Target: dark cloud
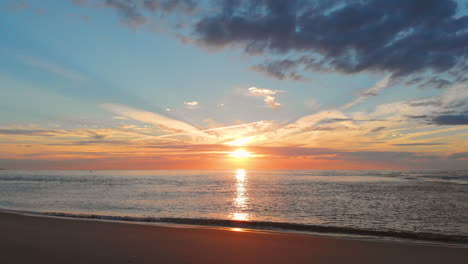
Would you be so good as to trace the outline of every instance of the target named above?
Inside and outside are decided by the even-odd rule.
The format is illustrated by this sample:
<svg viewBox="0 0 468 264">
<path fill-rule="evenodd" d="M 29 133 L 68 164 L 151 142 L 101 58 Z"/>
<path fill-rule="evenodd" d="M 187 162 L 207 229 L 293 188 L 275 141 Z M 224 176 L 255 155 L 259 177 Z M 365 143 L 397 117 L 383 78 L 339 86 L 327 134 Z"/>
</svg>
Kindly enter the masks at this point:
<svg viewBox="0 0 468 264">
<path fill-rule="evenodd" d="M 432 155 L 427 155 L 418 153 L 410 152 L 402 152 L 380 151 L 363 151 L 359 152 L 346 152 L 341 155 L 343 160 L 359 160 L 364 161 L 383 162 L 387 162 L 391 161 L 393 163 L 397 164 L 401 162 L 408 163 L 414 162 L 420 160 L 427 160 L 444 159 L 444 157 Z"/>
<path fill-rule="evenodd" d="M 433 88 L 442 89 L 447 87 L 453 84 L 453 82 L 449 81 L 448 80 L 436 77 L 432 77 L 423 83 L 419 85 L 419 88 Z"/>
<path fill-rule="evenodd" d="M 379 122 L 383 121 L 388 122 L 401 122 L 399 121 L 395 121 L 383 119 L 362 119 L 344 118 L 325 118 L 327 119 L 320 120 L 320 121 L 316 123 L 316 126 L 320 125 L 336 123 L 345 122 L 357 122 L 361 123 L 368 122 Z"/>
<path fill-rule="evenodd" d="M 404 117 L 409 119 L 413 119 L 417 121 L 423 120 L 423 121 L 427 123 L 430 119 L 431 118 L 427 115 L 404 115 Z"/>
<path fill-rule="evenodd" d="M 105 138 L 109 136 L 108 135 L 96 134 L 91 137 L 97 140 L 100 140 Z"/>
<path fill-rule="evenodd" d="M 147 17 L 141 13 L 137 4 L 135 1 L 123 0 L 106 0 L 105 5 L 110 8 L 117 10 L 121 15 L 121 22 L 131 27 L 139 27 L 147 22 Z"/>
<path fill-rule="evenodd" d="M 444 145 L 448 145 L 445 143 L 403 143 L 401 144 L 391 144 L 394 146 L 431 146 Z"/>
<path fill-rule="evenodd" d="M 385 129 L 387 127 L 380 126 L 382 127 L 379 127 L 375 128 L 370 131 L 372 133 L 378 132 Z"/>
<path fill-rule="evenodd" d="M 468 53 L 468 16 L 457 14 L 457 2 L 453 0 L 364 0 L 360 1 L 338 0 L 211 0 L 105 0 L 105 6 L 115 9 L 120 13 L 122 22 L 132 27 L 142 26 L 147 23 L 149 15 L 159 19 L 158 14 L 181 13 L 174 19 L 187 20 L 186 14 L 190 14 L 190 28 L 178 33 L 182 34 L 181 38 L 194 40 L 202 46 L 219 48 L 230 47 L 239 47 L 249 54 L 262 54 L 271 58 L 264 63 L 256 65 L 251 68 L 273 78 L 282 79 L 304 80 L 302 70 L 343 72 L 349 74 L 365 71 L 390 73 L 395 77 L 427 72 L 434 74 L 446 72 L 456 80 L 466 78 Z M 439 78 L 426 80 L 426 84 L 441 88 L 445 87 L 452 80 Z M 74 0 L 78 4 L 85 1 Z M 412 79 L 413 82 L 425 81 Z"/>
<path fill-rule="evenodd" d="M 423 77 L 419 76 L 412 78 L 405 82 L 406 85 L 413 85 L 421 82 L 425 79 Z"/>
<path fill-rule="evenodd" d="M 455 153 L 450 155 L 449 158 L 454 159 L 468 159 L 468 152 L 458 152 L 460 153 Z"/>
<path fill-rule="evenodd" d="M 173 12 L 177 10 L 188 12 L 191 12 L 195 10 L 197 6 L 197 1 L 191 0 L 144 0 L 143 3 L 144 8 L 152 12 L 157 12 L 161 11 L 166 13 L 169 12 Z"/>
<path fill-rule="evenodd" d="M 410 105 L 408 106 L 414 107 L 431 106 L 442 106 L 443 104 L 440 98 L 432 98 L 430 99 L 425 99 L 415 100 L 408 103 Z"/>
<path fill-rule="evenodd" d="M 458 115 L 443 115 L 437 116 L 432 119 L 432 123 L 434 124 L 441 125 L 468 125 L 468 114 L 460 114 Z"/>
<path fill-rule="evenodd" d="M 316 126 L 321 125 L 334 123 L 341 122 L 355 121 L 351 118 L 325 118 L 327 119 L 323 119 L 316 123 Z"/>
<path fill-rule="evenodd" d="M 427 124 L 434 125 L 468 125 L 468 103 L 463 96 L 459 97 L 449 102 L 440 97 L 438 98 L 415 100 L 407 102 L 408 106 L 413 107 L 429 108 L 428 114 L 414 115 L 405 115 L 404 117 L 417 121 L 421 121 Z"/>
<path fill-rule="evenodd" d="M 312 69 L 332 70 L 347 73 L 354 73 L 364 71 L 382 71 L 392 73 L 396 76 L 404 76 L 428 70 L 435 72 L 445 72 L 461 64 L 466 65 L 468 36 L 468 16 L 455 17 L 457 6 L 456 2 L 435 0 L 419 1 L 398 0 L 386 1 L 377 0 L 359 1 L 343 1 L 259 0 L 250 1 L 221 1 L 219 12 L 203 18 L 196 24 L 195 29 L 199 42 L 205 45 L 217 47 L 234 46 L 242 46 L 247 53 L 254 54 L 268 53 L 275 55 L 293 52 L 304 53 L 311 57 L 309 65 L 302 57 L 297 60 L 280 61 L 254 67 L 268 71 L 275 65 L 272 76 L 285 78 L 291 74 L 292 68 L 301 64 Z M 316 64 L 317 58 L 321 63 Z"/>
<path fill-rule="evenodd" d="M 289 79 L 297 81 L 303 81 L 308 80 L 304 76 L 297 73 L 298 68 L 302 67 L 304 63 L 309 60 L 306 56 L 298 60 L 287 59 L 274 61 L 269 61 L 262 64 L 254 65 L 256 66 L 251 67 L 252 70 L 260 72 L 270 77 L 280 80 Z"/>
</svg>

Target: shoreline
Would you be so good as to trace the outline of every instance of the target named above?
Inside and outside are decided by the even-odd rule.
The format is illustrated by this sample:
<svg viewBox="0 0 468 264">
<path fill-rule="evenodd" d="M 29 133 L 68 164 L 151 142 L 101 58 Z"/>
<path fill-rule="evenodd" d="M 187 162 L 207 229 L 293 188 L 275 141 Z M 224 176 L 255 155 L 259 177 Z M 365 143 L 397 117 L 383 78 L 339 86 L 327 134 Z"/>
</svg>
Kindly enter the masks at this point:
<svg viewBox="0 0 468 264">
<path fill-rule="evenodd" d="M 464 263 L 468 257 L 468 249 L 464 248 L 433 245 L 424 245 L 336 238 L 319 236 L 243 230 L 212 228 L 202 228 L 190 226 L 181 227 L 112 222 L 51 217 L 40 217 L 0 212 L 0 262 L 7 263 L 182 263 L 314 263 Z"/>
<path fill-rule="evenodd" d="M 341 239 L 358 240 L 376 242 L 383 242 L 422 245 L 430 245 L 452 247 L 468 248 L 468 237 L 462 235 L 449 237 L 455 238 L 459 238 L 462 240 L 431 239 L 432 235 L 441 236 L 437 234 L 422 233 L 430 236 L 427 238 L 422 237 L 415 238 L 410 235 L 421 235 L 417 233 L 410 233 L 396 232 L 388 234 L 388 232 L 382 231 L 365 230 L 336 227 L 319 226 L 289 223 L 271 222 L 242 221 L 215 219 L 168 218 L 120 216 L 75 213 L 63 212 L 43 212 L 16 210 L 0 208 L 0 214 L 8 214 L 61 219 L 88 221 L 97 221 L 107 223 L 116 223 L 142 225 L 151 225 L 167 227 L 184 228 L 195 228 L 229 230 L 236 229 L 245 232 L 251 232 L 268 233 L 290 235 L 298 235 Z M 296 227 L 296 229 L 286 228 L 283 226 Z M 355 232 L 343 232 L 343 230 L 351 230 Z M 400 236 L 394 235 L 399 234 Z"/>
</svg>

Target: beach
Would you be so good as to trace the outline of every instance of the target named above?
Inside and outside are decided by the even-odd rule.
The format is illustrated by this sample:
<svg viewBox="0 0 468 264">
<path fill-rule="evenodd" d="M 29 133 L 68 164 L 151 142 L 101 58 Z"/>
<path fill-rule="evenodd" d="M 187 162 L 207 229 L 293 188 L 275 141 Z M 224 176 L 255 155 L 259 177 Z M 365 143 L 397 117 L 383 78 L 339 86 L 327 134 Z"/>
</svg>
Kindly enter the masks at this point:
<svg viewBox="0 0 468 264">
<path fill-rule="evenodd" d="M 377 241 L 270 232 L 190 226 L 172 226 L 61 218 L 34 216 L 6 213 L 0 213 L 0 263 L 171 263 L 329 263 L 464 263 L 468 257 L 468 247 L 463 247 L 397 242 Z"/>
</svg>

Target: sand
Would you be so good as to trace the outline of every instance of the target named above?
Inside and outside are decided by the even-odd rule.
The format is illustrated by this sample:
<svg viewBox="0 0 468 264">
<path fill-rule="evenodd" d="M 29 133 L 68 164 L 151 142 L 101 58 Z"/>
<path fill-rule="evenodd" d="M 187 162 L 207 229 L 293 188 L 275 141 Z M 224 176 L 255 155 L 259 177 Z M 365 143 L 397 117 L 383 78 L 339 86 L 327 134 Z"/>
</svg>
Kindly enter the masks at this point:
<svg viewBox="0 0 468 264">
<path fill-rule="evenodd" d="M 468 248 L 393 242 L 374 241 L 279 233 L 257 232 L 242 232 L 226 229 L 153 225 L 42 217 L 0 213 L 0 263 L 157 263 L 206 263 L 210 264 L 235 263 L 239 264 L 262 263 L 421 263 L 468 263 Z"/>
</svg>

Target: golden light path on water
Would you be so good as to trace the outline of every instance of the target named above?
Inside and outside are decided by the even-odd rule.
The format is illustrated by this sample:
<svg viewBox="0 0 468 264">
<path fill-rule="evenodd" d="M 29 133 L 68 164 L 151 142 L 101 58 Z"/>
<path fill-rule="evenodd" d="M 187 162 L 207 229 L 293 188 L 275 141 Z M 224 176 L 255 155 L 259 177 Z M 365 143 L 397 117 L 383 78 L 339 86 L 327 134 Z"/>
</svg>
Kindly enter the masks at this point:
<svg viewBox="0 0 468 264">
<path fill-rule="evenodd" d="M 232 220 L 249 221 L 249 214 L 244 211 L 248 208 L 247 204 L 248 198 L 246 192 L 247 177 L 245 169 L 239 169 L 235 171 L 236 187 L 236 195 L 233 200 L 234 211 L 230 216 Z"/>
</svg>

